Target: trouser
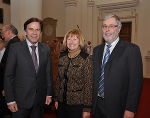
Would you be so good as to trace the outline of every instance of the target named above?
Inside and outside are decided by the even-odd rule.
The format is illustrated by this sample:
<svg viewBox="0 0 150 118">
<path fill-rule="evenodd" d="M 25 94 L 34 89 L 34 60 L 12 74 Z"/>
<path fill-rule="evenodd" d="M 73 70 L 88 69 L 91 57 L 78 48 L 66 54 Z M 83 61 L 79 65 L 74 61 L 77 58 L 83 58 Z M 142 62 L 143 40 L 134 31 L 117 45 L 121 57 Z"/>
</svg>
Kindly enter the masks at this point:
<svg viewBox="0 0 150 118">
<path fill-rule="evenodd" d="M 18 111 L 14 113 L 12 113 L 12 118 L 44 118 L 44 110 L 43 106 L 36 105 L 32 105 L 34 106 L 28 109 L 21 108 L 20 109 L 18 105 Z"/>
<path fill-rule="evenodd" d="M 59 102 L 58 107 L 57 114 L 57 118 L 82 118 L 82 106 L 80 105 L 74 106 L 76 105 L 69 105 L 62 103 Z"/>
<path fill-rule="evenodd" d="M 98 96 L 97 100 L 98 98 L 97 102 L 96 107 L 96 110 L 94 114 L 93 113 L 93 118 L 107 118 L 105 109 L 104 104 L 104 99 Z"/>
</svg>

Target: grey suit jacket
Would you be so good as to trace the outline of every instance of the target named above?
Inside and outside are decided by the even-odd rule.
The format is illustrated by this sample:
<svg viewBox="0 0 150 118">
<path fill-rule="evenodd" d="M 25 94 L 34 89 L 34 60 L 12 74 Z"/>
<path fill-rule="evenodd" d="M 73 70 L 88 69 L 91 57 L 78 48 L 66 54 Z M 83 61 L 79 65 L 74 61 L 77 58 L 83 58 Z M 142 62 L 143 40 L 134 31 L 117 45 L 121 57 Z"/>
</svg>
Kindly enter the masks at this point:
<svg viewBox="0 0 150 118">
<path fill-rule="evenodd" d="M 10 40 L 8 43 L 6 47 L 6 49 L 2 58 L 0 65 L 0 90 L 2 91 L 4 88 L 3 84 L 4 80 L 4 76 L 6 65 L 7 60 L 10 46 L 11 45 L 17 42 L 20 42 L 20 38 L 19 40 L 18 36 L 16 36 L 11 39 Z"/>
<path fill-rule="evenodd" d="M 29 49 L 25 40 L 22 42 L 16 43 L 10 47 L 10 51 L 8 55 L 8 57 L 5 74 L 4 81 L 4 89 L 6 93 L 6 101 L 9 102 L 16 101 L 17 104 L 21 107 L 25 108 L 29 108 L 34 104 L 38 104 L 42 105 L 46 102 L 45 101 L 46 96 L 52 96 L 52 88 L 53 90 L 52 84 L 53 86 L 52 77 L 51 58 L 50 54 L 50 50 L 45 44 L 39 43 L 38 42 L 39 60 L 39 65 L 38 72 L 36 73 L 32 59 Z"/>
<path fill-rule="evenodd" d="M 120 40 L 117 44 L 113 50 L 105 67 L 104 74 L 105 72 L 104 79 L 104 93 L 105 99 L 104 97 L 105 107 L 106 113 L 108 118 L 122 118 L 125 110 L 130 110 L 128 111 L 136 112 L 138 105 L 141 92 L 143 83 L 143 76 L 142 61 L 140 52 L 139 47 L 134 44 L 128 43 Z M 94 87 L 93 94 L 93 114 L 95 113 L 96 103 L 97 105 L 98 85 L 100 76 L 101 68 L 102 57 L 103 57 L 104 44 L 103 44 L 96 47 L 93 52 L 94 75 L 94 82 L 93 89 Z"/>
</svg>

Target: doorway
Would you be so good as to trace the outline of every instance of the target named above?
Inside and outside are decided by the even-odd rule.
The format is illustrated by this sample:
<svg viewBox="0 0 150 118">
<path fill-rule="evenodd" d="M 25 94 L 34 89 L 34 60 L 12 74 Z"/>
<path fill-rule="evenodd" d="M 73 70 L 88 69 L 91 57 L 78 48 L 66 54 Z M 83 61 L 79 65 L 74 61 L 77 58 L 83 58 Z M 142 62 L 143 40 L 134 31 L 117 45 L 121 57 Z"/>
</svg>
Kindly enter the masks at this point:
<svg viewBox="0 0 150 118">
<path fill-rule="evenodd" d="M 119 35 L 120 39 L 128 42 L 131 42 L 132 26 L 132 22 L 122 22 L 122 27 Z"/>
</svg>

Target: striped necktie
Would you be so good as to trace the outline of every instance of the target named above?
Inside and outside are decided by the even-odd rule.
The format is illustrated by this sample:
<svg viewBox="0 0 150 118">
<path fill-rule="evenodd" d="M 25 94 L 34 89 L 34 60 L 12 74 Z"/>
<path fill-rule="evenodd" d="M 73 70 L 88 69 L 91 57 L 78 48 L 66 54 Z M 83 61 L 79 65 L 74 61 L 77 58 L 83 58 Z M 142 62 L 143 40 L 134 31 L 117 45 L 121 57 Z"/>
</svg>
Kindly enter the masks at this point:
<svg viewBox="0 0 150 118">
<path fill-rule="evenodd" d="M 35 67 L 36 73 L 38 69 L 38 65 L 37 56 L 35 50 L 36 50 L 36 46 L 32 45 L 31 47 L 32 51 L 31 53 L 33 61 Z"/>
<path fill-rule="evenodd" d="M 104 58 L 102 64 L 101 69 L 101 73 L 99 83 L 98 93 L 100 96 L 100 97 L 104 98 L 104 69 L 107 62 L 109 58 L 110 54 L 110 49 L 111 45 L 105 45 L 107 46 Z"/>
</svg>

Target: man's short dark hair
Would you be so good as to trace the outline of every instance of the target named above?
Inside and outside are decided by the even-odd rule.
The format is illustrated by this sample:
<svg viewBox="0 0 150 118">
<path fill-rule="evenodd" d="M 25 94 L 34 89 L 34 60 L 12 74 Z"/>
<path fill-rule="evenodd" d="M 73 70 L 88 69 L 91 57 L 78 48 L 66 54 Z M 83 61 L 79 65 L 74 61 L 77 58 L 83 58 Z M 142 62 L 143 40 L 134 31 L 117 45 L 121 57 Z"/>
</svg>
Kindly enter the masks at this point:
<svg viewBox="0 0 150 118">
<path fill-rule="evenodd" d="M 33 18 L 28 19 L 24 24 L 24 30 L 28 29 L 27 28 L 27 25 L 33 22 L 37 22 L 41 25 L 40 26 L 42 32 L 43 25 L 42 21 L 40 19 L 32 17 Z"/>
</svg>

